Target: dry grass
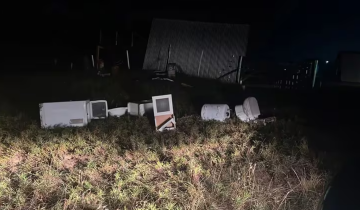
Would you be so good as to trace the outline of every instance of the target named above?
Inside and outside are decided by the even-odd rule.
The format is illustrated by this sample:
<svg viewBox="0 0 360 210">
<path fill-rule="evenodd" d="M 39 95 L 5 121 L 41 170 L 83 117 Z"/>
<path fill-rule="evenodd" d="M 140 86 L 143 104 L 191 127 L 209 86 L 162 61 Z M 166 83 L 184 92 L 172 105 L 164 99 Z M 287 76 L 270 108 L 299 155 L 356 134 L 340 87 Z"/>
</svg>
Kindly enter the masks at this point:
<svg viewBox="0 0 360 210">
<path fill-rule="evenodd" d="M 126 116 L 119 119 L 111 118 L 105 121 L 96 122 L 84 128 L 73 128 L 49 130 L 39 129 L 37 124 L 20 117 L 4 117 L 0 119 L 0 209 L 219 209 L 270 210 L 289 209 L 293 210 L 316 209 L 329 179 L 328 175 L 318 167 L 319 161 L 312 154 L 308 148 L 300 127 L 293 123 L 282 121 L 266 125 L 251 125 L 232 120 L 225 123 L 204 122 L 195 117 L 186 117 L 178 119 L 178 128 L 176 132 L 155 133 L 152 124 L 145 118 L 133 118 Z"/>
</svg>

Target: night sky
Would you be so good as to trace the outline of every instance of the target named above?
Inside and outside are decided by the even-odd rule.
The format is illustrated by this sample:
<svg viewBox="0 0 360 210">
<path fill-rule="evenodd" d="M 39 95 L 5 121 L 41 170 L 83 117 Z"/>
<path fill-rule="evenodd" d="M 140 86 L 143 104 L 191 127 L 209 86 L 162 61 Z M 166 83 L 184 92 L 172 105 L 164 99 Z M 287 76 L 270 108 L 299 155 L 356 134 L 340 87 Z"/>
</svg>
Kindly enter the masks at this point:
<svg viewBox="0 0 360 210">
<path fill-rule="evenodd" d="M 92 49 L 98 37 L 98 31 L 100 27 L 107 30 L 118 30 L 124 32 L 133 29 L 143 36 L 147 37 L 152 17 L 217 22 L 250 24 L 250 33 L 247 57 L 286 61 L 313 58 L 332 60 L 337 56 L 338 51 L 360 51 L 360 15 L 357 11 L 360 5 L 357 1 L 312 1 L 308 0 L 254 1 L 160 1 L 137 1 L 104 3 L 93 1 L 76 2 L 60 0 L 52 0 L 45 3 L 26 3 L 21 6 L 15 5 L 10 6 L 6 18 L 14 21 L 4 24 L 8 30 L 4 30 L 5 37 L 4 41 L 7 54 L 5 59 L 18 56 L 23 57 L 31 56 L 35 57 L 40 53 L 52 56 L 51 47 L 56 45 L 68 49 Z"/>
</svg>

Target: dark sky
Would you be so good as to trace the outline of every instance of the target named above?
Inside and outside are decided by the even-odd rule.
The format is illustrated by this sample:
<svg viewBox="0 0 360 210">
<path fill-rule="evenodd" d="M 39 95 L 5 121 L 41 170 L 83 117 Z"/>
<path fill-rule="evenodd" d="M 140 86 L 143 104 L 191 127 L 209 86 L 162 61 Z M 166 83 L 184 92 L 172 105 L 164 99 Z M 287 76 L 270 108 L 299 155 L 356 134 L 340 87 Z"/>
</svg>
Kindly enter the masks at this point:
<svg viewBox="0 0 360 210">
<path fill-rule="evenodd" d="M 308 58 L 332 59 L 336 57 L 338 50 L 360 51 L 360 15 L 357 11 L 360 5 L 357 1 L 336 1 L 332 0 L 324 1 L 297 0 L 259 1 L 250 0 L 226 1 L 143 1 L 119 1 L 108 3 L 93 1 L 75 1 L 51 0 L 46 3 L 27 3 L 21 6 L 13 5 L 14 11 L 6 19 L 15 20 L 16 24 L 6 24 L 13 29 L 5 30 L 7 35 L 5 42 L 9 45 L 26 45 L 32 47 L 46 47 L 63 40 L 63 46 L 71 47 L 76 44 L 68 41 L 68 37 L 76 37 L 78 49 L 84 47 L 89 41 L 97 38 L 99 27 L 107 29 L 125 31 L 132 27 L 141 34 L 147 36 L 152 17 L 183 19 L 201 21 L 237 23 L 250 24 L 250 34 L 248 48 L 248 56 L 285 60 L 296 60 Z M 85 31 L 88 35 L 84 36 Z"/>
</svg>

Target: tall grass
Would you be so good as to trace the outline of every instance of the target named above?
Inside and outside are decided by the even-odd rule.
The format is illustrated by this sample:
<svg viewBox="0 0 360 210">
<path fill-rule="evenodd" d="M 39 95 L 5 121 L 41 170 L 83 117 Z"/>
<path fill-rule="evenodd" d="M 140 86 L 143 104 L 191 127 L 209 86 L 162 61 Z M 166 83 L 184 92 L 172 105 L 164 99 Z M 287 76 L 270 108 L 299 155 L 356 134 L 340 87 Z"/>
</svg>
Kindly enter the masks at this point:
<svg viewBox="0 0 360 210">
<path fill-rule="evenodd" d="M 0 117 L 0 209 L 220 209 L 244 209 L 248 210 L 277 209 L 316 209 L 322 198 L 329 175 L 318 167 L 319 161 L 310 151 L 299 126 L 290 122 L 281 121 L 266 125 L 252 125 L 233 120 L 223 123 L 202 121 L 197 117 L 190 116 L 177 119 L 178 127 L 176 131 L 160 133 L 155 132 L 152 123 L 145 118 L 134 118 L 127 116 L 95 122 L 84 128 L 59 128 L 52 130 L 39 129 L 37 123 L 21 117 Z"/>
</svg>

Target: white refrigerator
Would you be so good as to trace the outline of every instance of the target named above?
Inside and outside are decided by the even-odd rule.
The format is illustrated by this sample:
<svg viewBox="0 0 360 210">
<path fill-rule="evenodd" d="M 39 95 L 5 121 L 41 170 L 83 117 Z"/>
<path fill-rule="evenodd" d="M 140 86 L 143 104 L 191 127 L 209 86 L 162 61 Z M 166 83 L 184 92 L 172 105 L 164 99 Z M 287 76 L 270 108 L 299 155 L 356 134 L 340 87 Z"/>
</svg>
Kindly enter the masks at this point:
<svg viewBox="0 0 360 210">
<path fill-rule="evenodd" d="M 51 128 L 55 126 L 66 127 L 79 127 L 87 125 L 93 119 L 105 119 L 108 115 L 108 108 L 107 101 L 103 100 L 92 101 L 87 100 L 83 101 L 79 101 L 57 102 L 43 103 L 39 104 L 40 112 L 40 119 L 42 128 Z"/>
</svg>

